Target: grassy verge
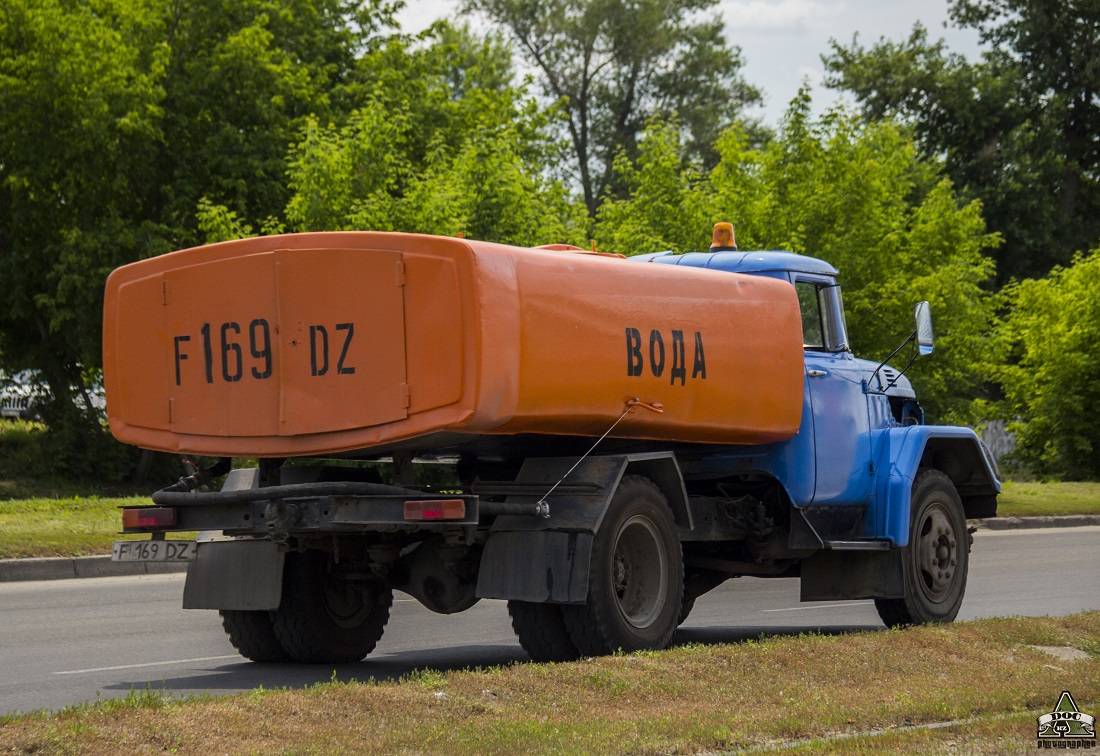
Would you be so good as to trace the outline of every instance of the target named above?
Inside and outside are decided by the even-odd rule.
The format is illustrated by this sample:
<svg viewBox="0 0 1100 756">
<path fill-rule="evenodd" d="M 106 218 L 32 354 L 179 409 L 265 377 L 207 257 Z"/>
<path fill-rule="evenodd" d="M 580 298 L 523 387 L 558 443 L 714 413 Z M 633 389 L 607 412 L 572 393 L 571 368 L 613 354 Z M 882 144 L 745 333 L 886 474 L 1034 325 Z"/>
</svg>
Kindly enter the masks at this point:
<svg viewBox="0 0 1100 756">
<path fill-rule="evenodd" d="M 1089 514 L 1100 514 L 1100 483 L 1093 482 L 1071 483 L 1034 483 L 1006 482 L 1003 486 L 1003 491 L 998 501 L 998 512 L 1000 516 L 1022 516 Z"/>
<path fill-rule="evenodd" d="M 121 527 L 121 516 L 118 506 L 149 503 L 148 497 L 68 496 L 62 498 L 28 498 L 0 500 L 0 558 L 46 557 L 51 556 L 82 556 L 109 553 L 113 541 L 117 539 L 144 538 L 148 536 L 122 536 L 117 533 Z M 193 537 L 193 534 L 173 534 L 173 537 Z"/>
<path fill-rule="evenodd" d="M 839 752 L 953 750 L 996 753 L 1034 750 L 1036 714 L 1051 711 L 1063 690 L 1070 690 L 1082 711 L 1100 715 L 1100 611 L 1070 617 L 995 619 L 945 626 L 833 636 L 778 637 L 731 645 L 693 646 L 552 665 L 523 664 L 481 671 L 421 671 L 400 682 L 323 684 L 304 690 L 260 691 L 221 698 L 173 701 L 149 692 L 55 714 L 33 714 L 0 720 L 0 753 L 113 753 L 127 751 L 333 753 L 394 752 L 492 753 L 540 752 L 679 753 L 735 751 L 768 748 Z M 1087 652 L 1082 660 L 1062 661 L 1031 646 L 1069 646 Z M 959 720 L 970 722 L 947 730 L 905 730 L 900 728 Z"/>
<path fill-rule="evenodd" d="M 979 717 L 950 726 L 930 728 L 919 727 L 894 729 L 850 737 L 814 739 L 790 748 L 782 748 L 784 752 L 814 754 L 859 754 L 880 753 L 903 754 L 936 754 L 955 753 L 978 754 L 1031 754 L 1036 752 L 1036 717 L 1041 713 L 1047 713 L 1047 710 L 1037 709 L 1032 712 L 1005 716 Z M 1097 711 L 1095 704 L 1083 707 L 1086 712 Z"/>
<path fill-rule="evenodd" d="M 91 555 L 108 553 L 121 525 L 120 505 L 149 503 L 148 496 L 119 496 L 117 491 L 97 492 L 93 495 L 81 495 L 81 489 L 71 484 L 49 484 L 0 480 L 0 558 Z M 1100 514 L 1100 483 L 1018 483 L 1008 482 L 999 501 L 999 515 L 1006 516 L 1064 515 L 1071 514 Z M 187 534 L 174 537 L 191 537 Z"/>
</svg>

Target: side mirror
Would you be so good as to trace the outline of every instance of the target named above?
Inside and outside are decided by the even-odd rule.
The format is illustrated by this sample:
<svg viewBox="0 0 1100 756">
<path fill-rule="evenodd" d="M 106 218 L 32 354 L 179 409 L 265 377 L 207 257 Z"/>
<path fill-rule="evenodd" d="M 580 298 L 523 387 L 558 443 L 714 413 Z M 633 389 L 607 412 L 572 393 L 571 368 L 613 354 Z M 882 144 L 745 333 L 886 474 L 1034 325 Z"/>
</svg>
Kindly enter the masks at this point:
<svg viewBox="0 0 1100 756">
<path fill-rule="evenodd" d="M 918 356 L 930 355 L 933 351 L 933 334 L 930 310 L 930 305 L 926 300 L 917 304 L 914 311 L 916 328 L 888 357 L 879 364 L 868 380 L 867 385 L 879 374 L 884 365 L 907 345 L 915 342 L 917 348 L 915 352 L 911 351 L 909 360 L 905 367 L 896 375 L 892 378 L 888 385 L 881 387 L 881 377 L 879 377 L 880 387 L 879 393 L 884 393 L 894 386 L 902 375 L 908 370 Z"/>
<path fill-rule="evenodd" d="M 924 356 L 932 353 L 934 346 L 933 330 L 929 304 L 926 300 L 916 304 L 915 311 L 916 333 L 916 342 L 918 349 L 919 355 Z"/>
</svg>

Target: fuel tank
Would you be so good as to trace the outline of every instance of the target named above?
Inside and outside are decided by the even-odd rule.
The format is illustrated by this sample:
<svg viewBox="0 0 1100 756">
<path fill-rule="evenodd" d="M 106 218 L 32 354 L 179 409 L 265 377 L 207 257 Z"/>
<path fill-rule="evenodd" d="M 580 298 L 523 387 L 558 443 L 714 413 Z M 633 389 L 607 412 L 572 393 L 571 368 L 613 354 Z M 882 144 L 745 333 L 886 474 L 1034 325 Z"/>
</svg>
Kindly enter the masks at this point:
<svg viewBox="0 0 1100 756">
<path fill-rule="evenodd" d="M 796 434 L 802 414 L 804 375 L 800 312 L 794 288 L 783 281 L 731 273 L 646 263 L 558 248 L 520 248 L 458 238 L 378 232 L 327 232 L 251 238 L 189 249 L 123 266 L 107 282 L 104 319 L 104 377 L 110 425 L 115 438 L 147 449 L 217 456 L 289 457 L 334 454 L 367 456 L 395 443 L 466 435 L 534 434 L 599 436 L 621 418 L 611 437 L 714 444 L 758 444 L 784 440 Z M 623 416 L 628 400 L 635 399 L 664 408 L 660 413 L 638 408 Z"/>
</svg>

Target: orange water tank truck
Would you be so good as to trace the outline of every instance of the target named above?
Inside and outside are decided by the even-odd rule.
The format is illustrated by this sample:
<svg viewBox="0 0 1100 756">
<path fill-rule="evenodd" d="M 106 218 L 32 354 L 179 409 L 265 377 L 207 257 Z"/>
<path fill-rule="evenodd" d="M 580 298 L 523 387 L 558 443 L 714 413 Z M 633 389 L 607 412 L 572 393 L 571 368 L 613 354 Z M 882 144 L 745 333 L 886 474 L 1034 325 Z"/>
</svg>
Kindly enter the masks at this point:
<svg viewBox="0 0 1100 756">
<path fill-rule="evenodd" d="M 248 659 L 332 663 L 363 658 L 383 633 L 395 589 L 405 591 L 438 613 L 462 611 L 483 597 L 507 599 L 515 633 L 534 660 L 664 647 L 699 595 L 738 575 L 801 576 L 803 600 L 873 597 L 886 623 L 950 621 L 963 601 L 968 549 L 965 518 L 995 514 L 999 483 L 988 453 L 969 429 L 928 425 L 904 370 L 855 358 L 848 345 L 836 269 L 821 260 L 785 252 L 739 252 L 730 224 L 719 224 L 710 252 L 623 257 L 556 245 L 530 249 L 451 237 L 375 232 L 312 233 L 244 239 L 177 252 L 118 268 L 108 280 L 104 316 L 104 379 L 111 430 L 118 439 L 144 448 L 218 459 L 122 514 L 126 533 L 152 533 L 153 540 L 116 542 L 117 560 L 189 561 L 184 607 L 218 609 L 231 640 Z M 933 349 L 929 306 L 921 303 L 909 339 L 913 358 Z M 418 480 L 419 459 L 446 463 L 448 481 Z M 204 531 L 194 542 L 162 540 L 167 531 Z M 232 458 L 256 459 L 255 467 L 232 469 Z M 197 490 L 228 473 L 218 492 Z"/>
<path fill-rule="evenodd" d="M 339 453 L 371 455 L 396 443 L 415 440 L 416 447 L 457 446 L 484 434 L 600 435 L 633 397 L 663 404 L 663 413 L 638 412 L 615 428 L 618 436 L 690 442 L 768 443 L 789 438 L 798 430 L 802 408 L 802 335 L 797 299 L 790 285 L 768 278 L 630 264 L 622 259 L 557 249 L 526 249 L 448 237 L 366 232 L 305 234 L 232 241 L 150 259 L 116 270 L 107 284 L 104 351 L 109 420 L 118 439 L 149 449 L 213 456 L 292 457 Z"/>
</svg>

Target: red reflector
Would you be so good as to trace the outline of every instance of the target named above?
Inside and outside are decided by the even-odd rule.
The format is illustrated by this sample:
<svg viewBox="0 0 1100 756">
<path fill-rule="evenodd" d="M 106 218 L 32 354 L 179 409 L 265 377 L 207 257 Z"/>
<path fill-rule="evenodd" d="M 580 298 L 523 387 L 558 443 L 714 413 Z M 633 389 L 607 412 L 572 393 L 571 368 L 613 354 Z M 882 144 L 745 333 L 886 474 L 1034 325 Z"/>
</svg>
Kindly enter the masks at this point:
<svg viewBox="0 0 1100 756">
<path fill-rule="evenodd" d="M 147 507 L 143 508 L 124 508 L 122 517 L 124 529 L 175 527 L 177 520 L 177 512 L 175 508 L 167 507 Z"/>
<path fill-rule="evenodd" d="M 446 520 L 463 519 L 465 515 L 465 502 L 461 499 L 447 499 L 443 500 L 413 500 L 404 502 L 404 520 Z"/>
</svg>

